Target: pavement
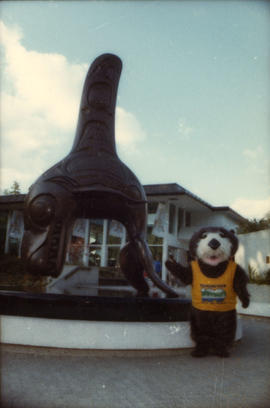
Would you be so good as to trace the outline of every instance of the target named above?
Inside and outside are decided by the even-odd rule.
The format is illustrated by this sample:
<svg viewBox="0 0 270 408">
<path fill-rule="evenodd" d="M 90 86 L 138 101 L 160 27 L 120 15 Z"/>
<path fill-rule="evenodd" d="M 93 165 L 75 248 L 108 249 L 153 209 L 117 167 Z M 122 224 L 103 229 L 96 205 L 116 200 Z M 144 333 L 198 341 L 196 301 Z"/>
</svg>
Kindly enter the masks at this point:
<svg viewBox="0 0 270 408">
<path fill-rule="evenodd" d="M 1 344 L 1 408 L 141 408 L 270 408 L 270 402 L 270 322 L 270 318 L 242 316 L 243 332 L 242 340 L 236 343 L 232 351 L 231 357 L 225 359 L 214 356 L 197 359 L 190 357 L 190 349 L 154 351 L 101 351 L 39 348 Z"/>
</svg>

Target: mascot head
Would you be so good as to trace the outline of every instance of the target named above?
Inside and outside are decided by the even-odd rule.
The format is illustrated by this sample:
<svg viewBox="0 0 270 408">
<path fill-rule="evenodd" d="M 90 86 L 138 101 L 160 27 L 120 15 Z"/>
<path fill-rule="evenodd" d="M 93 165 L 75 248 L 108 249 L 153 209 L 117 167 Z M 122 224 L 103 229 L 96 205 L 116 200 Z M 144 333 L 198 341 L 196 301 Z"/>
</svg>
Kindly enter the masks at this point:
<svg viewBox="0 0 270 408">
<path fill-rule="evenodd" d="M 198 259 L 211 266 L 216 266 L 222 262 L 229 260 L 230 258 L 234 256 L 238 248 L 238 240 L 236 236 L 232 230 L 228 230 L 224 228 L 220 227 L 205 227 L 194 233 L 190 241 L 189 250 L 190 250 L 190 254 L 193 259 Z"/>
</svg>

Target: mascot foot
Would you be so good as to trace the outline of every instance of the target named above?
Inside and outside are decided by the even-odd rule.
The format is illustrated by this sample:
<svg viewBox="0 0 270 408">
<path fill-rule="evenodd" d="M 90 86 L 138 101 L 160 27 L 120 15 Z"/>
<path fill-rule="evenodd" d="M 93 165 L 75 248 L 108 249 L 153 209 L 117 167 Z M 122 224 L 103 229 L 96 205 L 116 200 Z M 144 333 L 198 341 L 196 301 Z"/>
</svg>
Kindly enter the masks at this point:
<svg viewBox="0 0 270 408">
<path fill-rule="evenodd" d="M 224 348 L 216 349 L 215 351 L 215 355 L 223 358 L 227 358 L 230 357 L 230 354 L 227 348 L 225 346 Z"/>
<path fill-rule="evenodd" d="M 208 350 L 206 349 L 204 349 L 196 347 L 191 353 L 191 356 L 194 357 L 199 358 L 204 357 L 208 355 Z"/>
</svg>

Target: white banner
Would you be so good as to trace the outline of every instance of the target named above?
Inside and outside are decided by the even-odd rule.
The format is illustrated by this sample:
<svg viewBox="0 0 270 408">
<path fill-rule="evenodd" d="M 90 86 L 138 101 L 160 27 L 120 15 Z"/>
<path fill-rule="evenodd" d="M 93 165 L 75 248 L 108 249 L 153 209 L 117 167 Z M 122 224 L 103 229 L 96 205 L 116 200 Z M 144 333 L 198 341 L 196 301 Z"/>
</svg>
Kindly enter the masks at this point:
<svg viewBox="0 0 270 408">
<path fill-rule="evenodd" d="M 109 234 L 115 237 L 117 237 L 122 238 L 123 234 L 123 225 L 119 222 L 115 220 L 111 220 L 109 224 Z"/>
<path fill-rule="evenodd" d="M 154 225 L 153 227 L 152 234 L 158 237 L 164 237 L 165 232 L 166 218 L 166 206 L 164 203 L 160 203 L 159 202 L 158 207 L 154 221 Z"/>
<path fill-rule="evenodd" d="M 76 220 L 74 224 L 72 235 L 78 237 L 84 238 L 85 236 L 86 223 L 86 219 L 76 219 Z"/>
<path fill-rule="evenodd" d="M 24 229 L 23 212 L 21 211 L 16 211 L 16 210 L 12 212 L 10 225 L 8 233 L 8 235 L 10 238 L 21 239 Z"/>
</svg>

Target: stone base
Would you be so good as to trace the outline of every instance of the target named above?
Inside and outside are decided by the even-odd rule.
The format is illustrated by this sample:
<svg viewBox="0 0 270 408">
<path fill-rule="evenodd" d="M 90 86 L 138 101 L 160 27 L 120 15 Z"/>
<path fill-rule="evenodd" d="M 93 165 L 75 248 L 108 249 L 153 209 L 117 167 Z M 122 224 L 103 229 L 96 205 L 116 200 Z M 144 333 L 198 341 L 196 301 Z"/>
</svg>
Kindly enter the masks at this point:
<svg viewBox="0 0 270 408">
<path fill-rule="evenodd" d="M 14 292 L 0 292 L 1 322 L 1 342 L 7 344 L 15 344 L 48 347 L 100 350 L 155 350 L 189 348 L 194 346 L 190 336 L 189 319 L 190 301 L 185 299 L 120 298 L 106 297 L 95 297 L 37 294 Z M 241 321 L 238 322 L 236 341 L 242 337 Z"/>
<path fill-rule="evenodd" d="M 189 321 L 189 316 L 191 301 L 184 298 L 149 298 L 129 297 L 97 296 L 86 296 L 55 294 L 47 294 L 19 292 L 5 291 L 0 291 L 0 314 L 5 315 L 48 318 L 51 319 L 64 319 L 77 320 L 123 322 L 164 322 L 185 321 Z"/>
<path fill-rule="evenodd" d="M 145 350 L 168 349 L 191 348 L 194 344 L 190 337 L 190 333 L 189 322 L 163 322 L 159 323 L 147 322 L 102 322 L 37 318 L 13 316 L 1 316 L 1 342 L 8 344 L 15 344 L 48 347 L 100 350 Z M 242 331 L 241 320 L 238 320 L 238 326 L 235 340 L 239 340 L 242 336 Z"/>
</svg>

